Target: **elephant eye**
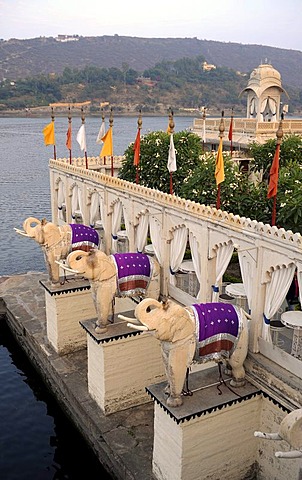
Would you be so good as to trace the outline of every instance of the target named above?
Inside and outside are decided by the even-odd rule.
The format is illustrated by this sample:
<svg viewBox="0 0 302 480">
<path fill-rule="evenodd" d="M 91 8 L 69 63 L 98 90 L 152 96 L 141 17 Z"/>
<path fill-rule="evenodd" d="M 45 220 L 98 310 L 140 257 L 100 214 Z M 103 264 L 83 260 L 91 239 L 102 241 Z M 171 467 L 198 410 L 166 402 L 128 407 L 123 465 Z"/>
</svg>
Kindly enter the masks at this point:
<svg viewBox="0 0 302 480">
<path fill-rule="evenodd" d="M 82 259 L 82 255 L 78 255 L 76 258 L 77 262 L 78 261 Z"/>
</svg>

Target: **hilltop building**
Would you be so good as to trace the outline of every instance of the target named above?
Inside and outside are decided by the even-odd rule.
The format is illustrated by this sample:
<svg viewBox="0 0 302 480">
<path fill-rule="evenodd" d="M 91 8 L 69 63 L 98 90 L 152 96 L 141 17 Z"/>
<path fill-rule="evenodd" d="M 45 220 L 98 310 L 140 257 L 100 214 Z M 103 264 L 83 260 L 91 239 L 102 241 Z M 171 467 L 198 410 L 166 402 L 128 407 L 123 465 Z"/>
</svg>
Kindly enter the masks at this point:
<svg viewBox="0 0 302 480">
<path fill-rule="evenodd" d="M 282 86 L 281 75 L 272 65 L 265 63 L 260 65 L 252 71 L 246 88 L 242 91 L 240 95 L 247 94 L 247 109 L 245 118 L 238 118 L 234 117 L 233 121 L 232 136 L 232 149 L 240 156 L 239 152 L 245 152 L 249 144 L 255 141 L 261 144 L 265 143 L 269 139 L 275 137 L 281 115 L 287 113 L 287 105 L 283 104 L 283 97 L 288 98 L 288 95 Z M 193 132 L 199 135 L 203 140 L 205 146 L 205 150 L 217 150 L 219 142 L 219 130 L 220 118 L 207 118 L 206 113 L 206 109 L 204 106 L 202 110 L 202 118 L 198 118 L 194 119 Z M 302 134 L 302 120 L 285 119 L 283 122 L 283 130 L 284 134 Z M 225 118 L 225 127 L 224 150 L 230 150 L 231 144 L 227 136 L 229 129 L 231 118 L 231 114 L 229 118 Z"/>
</svg>

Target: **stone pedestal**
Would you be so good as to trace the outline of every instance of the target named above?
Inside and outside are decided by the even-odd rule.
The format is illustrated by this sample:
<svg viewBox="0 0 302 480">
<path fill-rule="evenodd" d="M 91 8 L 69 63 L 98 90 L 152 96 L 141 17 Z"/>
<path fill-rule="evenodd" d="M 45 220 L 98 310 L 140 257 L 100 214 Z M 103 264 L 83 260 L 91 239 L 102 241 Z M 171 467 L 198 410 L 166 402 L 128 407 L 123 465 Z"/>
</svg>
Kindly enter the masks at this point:
<svg viewBox="0 0 302 480">
<path fill-rule="evenodd" d="M 87 333 L 88 365 L 88 389 L 90 394 L 104 413 L 109 414 L 151 401 L 146 392 L 146 386 L 152 383 L 162 382 L 165 378 L 163 362 L 161 356 L 160 343 L 149 333 L 138 332 L 127 327 L 127 323 L 115 318 L 115 322 L 108 327 L 108 331 L 104 334 L 95 334 L 95 324 L 93 320 L 80 322 Z M 133 317 L 133 311 L 123 311 L 124 315 Z"/>
<path fill-rule="evenodd" d="M 96 317 L 96 314 L 91 293 L 89 281 L 76 278 L 70 278 L 62 285 L 52 286 L 49 281 L 39 281 L 45 290 L 46 317 L 47 321 L 47 336 L 50 343 L 58 354 L 64 354 L 72 352 L 80 349 L 86 347 L 86 336 L 79 322 L 88 318 Z"/>
<path fill-rule="evenodd" d="M 153 464 L 153 475 L 159 480 L 194 480 L 203 478 L 209 480 L 216 480 L 223 477 L 224 480 L 242 480 L 252 469 L 258 454 L 257 443 L 254 433 L 260 423 L 260 414 L 261 396 L 259 390 L 248 383 L 243 387 L 230 390 L 224 385 L 219 386 L 217 366 L 189 375 L 189 387 L 193 392 L 193 396 L 184 398 L 184 403 L 181 407 L 171 408 L 166 406 L 166 398 L 164 394 L 164 384 L 157 384 L 146 389 L 155 401 Z"/>
</svg>

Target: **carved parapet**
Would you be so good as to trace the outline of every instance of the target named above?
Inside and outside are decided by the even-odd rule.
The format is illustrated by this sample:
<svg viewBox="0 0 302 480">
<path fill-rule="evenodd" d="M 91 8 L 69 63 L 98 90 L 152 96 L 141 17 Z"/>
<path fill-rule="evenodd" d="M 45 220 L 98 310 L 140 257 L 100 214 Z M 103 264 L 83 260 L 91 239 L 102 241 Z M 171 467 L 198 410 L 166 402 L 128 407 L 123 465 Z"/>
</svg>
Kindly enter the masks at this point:
<svg viewBox="0 0 302 480">
<path fill-rule="evenodd" d="M 89 179 L 99 185 L 112 187 L 118 191 L 130 194 L 134 197 L 149 199 L 164 207 L 171 207 L 176 209 L 179 213 L 184 212 L 188 215 L 191 215 L 215 223 L 221 223 L 227 225 L 231 229 L 252 234 L 260 236 L 265 240 L 272 239 L 281 243 L 286 243 L 290 242 L 292 246 L 300 250 L 302 245 L 302 238 L 300 234 L 274 226 L 229 213 L 210 206 L 201 204 L 153 189 L 141 186 L 121 179 L 113 176 L 106 175 L 97 171 L 78 166 L 68 164 L 62 159 L 55 160 L 51 159 L 49 163 L 50 167 L 56 170 L 61 176 L 63 172 L 79 177 L 79 180 Z"/>
</svg>

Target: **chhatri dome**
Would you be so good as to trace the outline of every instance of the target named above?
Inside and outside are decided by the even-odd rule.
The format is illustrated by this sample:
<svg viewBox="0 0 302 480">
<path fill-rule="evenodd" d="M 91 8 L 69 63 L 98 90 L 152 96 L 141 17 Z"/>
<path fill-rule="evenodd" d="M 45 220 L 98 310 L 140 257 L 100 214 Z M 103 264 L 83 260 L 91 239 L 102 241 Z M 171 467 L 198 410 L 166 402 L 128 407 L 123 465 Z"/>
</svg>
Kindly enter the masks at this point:
<svg viewBox="0 0 302 480">
<path fill-rule="evenodd" d="M 280 111 L 281 93 L 286 91 L 282 88 L 281 75 L 272 65 L 266 63 L 260 65 L 252 71 L 247 87 L 242 92 L 247 92 L 248 96 L 247 101 L 247 118 L 255 118 L 258 122 L 277 121 L 280 115 Z"/>
</svg>

